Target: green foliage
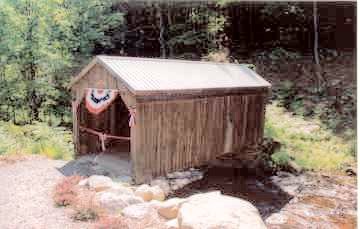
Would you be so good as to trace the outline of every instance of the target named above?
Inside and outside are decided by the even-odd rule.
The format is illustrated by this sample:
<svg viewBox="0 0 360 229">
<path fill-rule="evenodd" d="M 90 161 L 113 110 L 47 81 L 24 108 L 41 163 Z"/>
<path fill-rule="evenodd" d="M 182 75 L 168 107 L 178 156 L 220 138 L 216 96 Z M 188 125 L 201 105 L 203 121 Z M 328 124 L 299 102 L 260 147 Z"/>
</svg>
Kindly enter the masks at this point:
<svg viewBox="0 0 360 229">
<path fill-rule="evenodd" d="M 339 134 L 349 129 L 354 129 L 356 121 L 356 88 L 352 85 L 345 86 L 340 83 L 337 85 L 329 86 L 320 90 L 316 90 L 316 85 L 314 84 L 307 85 L 303 83 L 307 78 L 301 75 L 302 78 L 296 81 L 284 80 L 277 84 L 273 89 L 273 96 L 279 103 L 279 104 L 295 114 L 302 115 L 307 117 L 318 118 L 330 129 Z M 331 94 L 335 92 L 331 92 L 336 90 L 335 94 Z"/>
<path fill-rule="evenodd" d="M 281 167 L 286 167 L 291 159 L 287 152 L 283 150 L 279 150 L 281 151 L 276 152 L 273 154 L 271 156 L 272 161 L 276 166 Z"/>
<path fill-rule="evenodd" d="M 275 47 L 277 48 L 273 48 L 271 51 L 267 51 L 261 52 L 256 54 L 256 58 L 260 59 L 261 60 L 268 60 L 266 59 L 273 61 L 289 61 L 296 60 L 300 58 L 300 54 L 298 52 L 290 51 L 280 47 Z"/>
<path fill-rule="evenodd" d="M 300 116 L 294 116 L 277 106 L 277 104 L 267 105 L 267 113 L 265 127 L 265 136 L 273 138 L 281 143 L 281 150 L 278 152 L 272 155 L 273 162 L 281 166 L 288 162 L 290 159 L 295 161 L 300 166 L 306 169 L 331 171 L 341 169 L 344 165 L 355 162 L 354 153 L 354 142 L 345 140 L 335 136 L 329 131 L 323 128 L 318 121 L 306 121 Z"/>
<path fill-rule="evenodd" d="M 110 31 L 117 32 L 122 29 L 123 17 L 121 13 L 112 11 L 112 1 L 89 0 L 91 1 L 63 0 L 5 0 L 0 2 L 0 96 L 5 99 L 0 99 L 0 107 L 1 119 L 14 121 L 16 123 L 29 123 L 34 120 L 39 121 L 60 120 L 61 124 L 69 121 L 69 113 L 70 101 L 67 86 L 74 69 L 91 55 L 96 47 L 112 48 L 111 36 L 105 32 Z"/>
<path fill-rule="evenodd" d="M 0 122 L 0 154 L 12 154 L 16 153 L 29 154 L 36 154 L 43 155 L 55 159 L 63 159 L 68 160 L 73 157 L 73 148 L 71 132 L 62 127 L 55 127 L 49 126 L 43 123 L 36 123 L 29 125 L 20 126 L 9 122 Z"/>
<path fill-rule="evenodd" d="M 223 5 L 219 0 L 219 3 L 215 3 L 214 7 L 208 7 L 205 5 L 200 5 L 196 8 L 192 8 L 189 17 L 176 17 L 174 23 L 170 25 L 168 34 L 169 40 L 168 38 L 167 44 L 180 55 L 183 49 L 188 46 L 193 47 L 198 50 L 201 54 L 205 55 L 209 52 L 219 49 L 223 40 L 223 34 L 227 21 L 226 17 L 223 14 L 219 13 Z"/>
</svg>

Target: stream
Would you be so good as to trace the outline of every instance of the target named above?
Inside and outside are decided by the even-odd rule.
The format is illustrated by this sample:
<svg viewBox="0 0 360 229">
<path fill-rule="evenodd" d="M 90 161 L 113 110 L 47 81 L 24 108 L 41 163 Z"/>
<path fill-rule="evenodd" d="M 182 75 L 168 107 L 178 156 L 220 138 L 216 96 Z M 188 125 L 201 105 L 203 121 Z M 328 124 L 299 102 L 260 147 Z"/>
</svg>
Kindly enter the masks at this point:
<svg viewBox="0 0 360 229">
<path fill-rule="evenodd" d="M 283 228 L 300 229 L 310 228 L 333 229 L 351 229 L 356 228 L 357 223 L 356 216 L 357 193 L 356 182 L 356 177 L 341 175 L 331 175 L 308 172 L 298 175 L 285 172 L 278 172 L 275 176 L 259 177 L 229 168 L 209 168 L 203 179 L 188 185 L 181 189 L 176 191 L 172 196 L 185 197 L 196 193 L 216 190 L 220 190 L 225 194 L 248 200 L 257 207 L 268 228 L 273 229 Z"/>
</svg>

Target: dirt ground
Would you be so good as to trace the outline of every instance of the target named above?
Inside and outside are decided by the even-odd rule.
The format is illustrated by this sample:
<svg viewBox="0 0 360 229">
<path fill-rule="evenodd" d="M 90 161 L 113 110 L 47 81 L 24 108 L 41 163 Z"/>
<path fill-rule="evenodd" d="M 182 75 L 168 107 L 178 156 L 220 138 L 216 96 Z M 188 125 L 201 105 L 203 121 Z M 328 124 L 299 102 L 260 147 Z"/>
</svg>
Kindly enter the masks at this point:
<svg viewBox="0 0 360 229">
<path fill-rule="evenodd" d="M 52 190 L 57 182 L 62 179 L 63 175 L 57 170 L 68 162 L 64 161 L 54 160 L 43 158 L 34 158 L 30 160 L 25 160 L 14 163 L 4 163 L 0 164 L 0 180 L 1 184 L 0 205 L 0 229 L 79 229 L 92 228 L 87 224 L 72 221 L 70 213 L 62 208 L 55 207 L 51 196 Z"/>
<path fill-rule="evenodd" d="M 245 199 L 253 203 L 259 210 L 261 215 L 269 228 L 273 229 L 284 228 L 332 228 L 351 229 L 357 227 L 356 212 L 357 195 L 356 180 L 354 176 L 328 175 L 312 173 L 306 173 L 299 175 L 283 172 L 279 172 L 275 175 L 263 177 L 259 177 L 242 170 L 227 168 L 214 167 L 208 168 L 203 179 L 188 185 L 172 194 L 169 198 L 174 197 L 186 197 L 196 193 L 218 190 L 225 194 Z M 51 196 L 52 190 L 57 182 L 63 178 L 62 170 L 69 162 L 36 157 L 29 159 L 25 159 L 18 162 L 0 163 L 0 180 L 1 184 L 0 207 L 0 229 L 26 229 L 30 228 L 39 229 L 81 229 L 92 228 L 91 223 L 74 222 L 71 218 L 71 209 L 55 207 Z"/>
</svg>

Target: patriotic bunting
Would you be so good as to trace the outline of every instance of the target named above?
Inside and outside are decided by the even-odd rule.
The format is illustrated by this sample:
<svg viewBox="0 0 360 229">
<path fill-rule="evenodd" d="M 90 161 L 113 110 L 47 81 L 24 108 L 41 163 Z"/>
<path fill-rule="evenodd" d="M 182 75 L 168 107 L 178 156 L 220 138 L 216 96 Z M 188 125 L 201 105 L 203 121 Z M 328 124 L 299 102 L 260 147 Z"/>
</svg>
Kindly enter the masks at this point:
<svg viewBox="0 0 360 229">
<path fill-rule="evenodd" d="M 88 111 L 94 114 L 98 114 L 105 110 L 116 98 L 117 94 L 117 90 L 106 89 L 102 89 L 88 88 L 86 91 L 86 100 L 85 98 L 86 103 L 86 107 Z"/>
</svg>

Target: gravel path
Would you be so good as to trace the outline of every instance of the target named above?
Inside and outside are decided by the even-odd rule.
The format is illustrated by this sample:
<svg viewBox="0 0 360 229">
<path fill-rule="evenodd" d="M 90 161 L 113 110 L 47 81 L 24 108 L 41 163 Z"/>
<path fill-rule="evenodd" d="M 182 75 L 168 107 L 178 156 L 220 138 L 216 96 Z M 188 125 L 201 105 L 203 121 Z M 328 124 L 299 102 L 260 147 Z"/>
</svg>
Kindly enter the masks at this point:
<svg viewBox="0 0 360 229">
<path fill-rule="evenodd" d="M 52 190 L 55 185 L 63 176 L 57 169 L 66 164 L 65 161 L 52 160 L 44 158 L 37 158 L 29 160 L 21 161 L 14 164 L 4 164 L 0 165 L 0 229 L 28 229 L 32 228 L 41 229 L 68 229 L 77 228 L 75 229 L 91 228 L 89 224 L 73 222 L 68 211 L 61 208 L 55 207 L 51 197 Z"/>
</svg>

